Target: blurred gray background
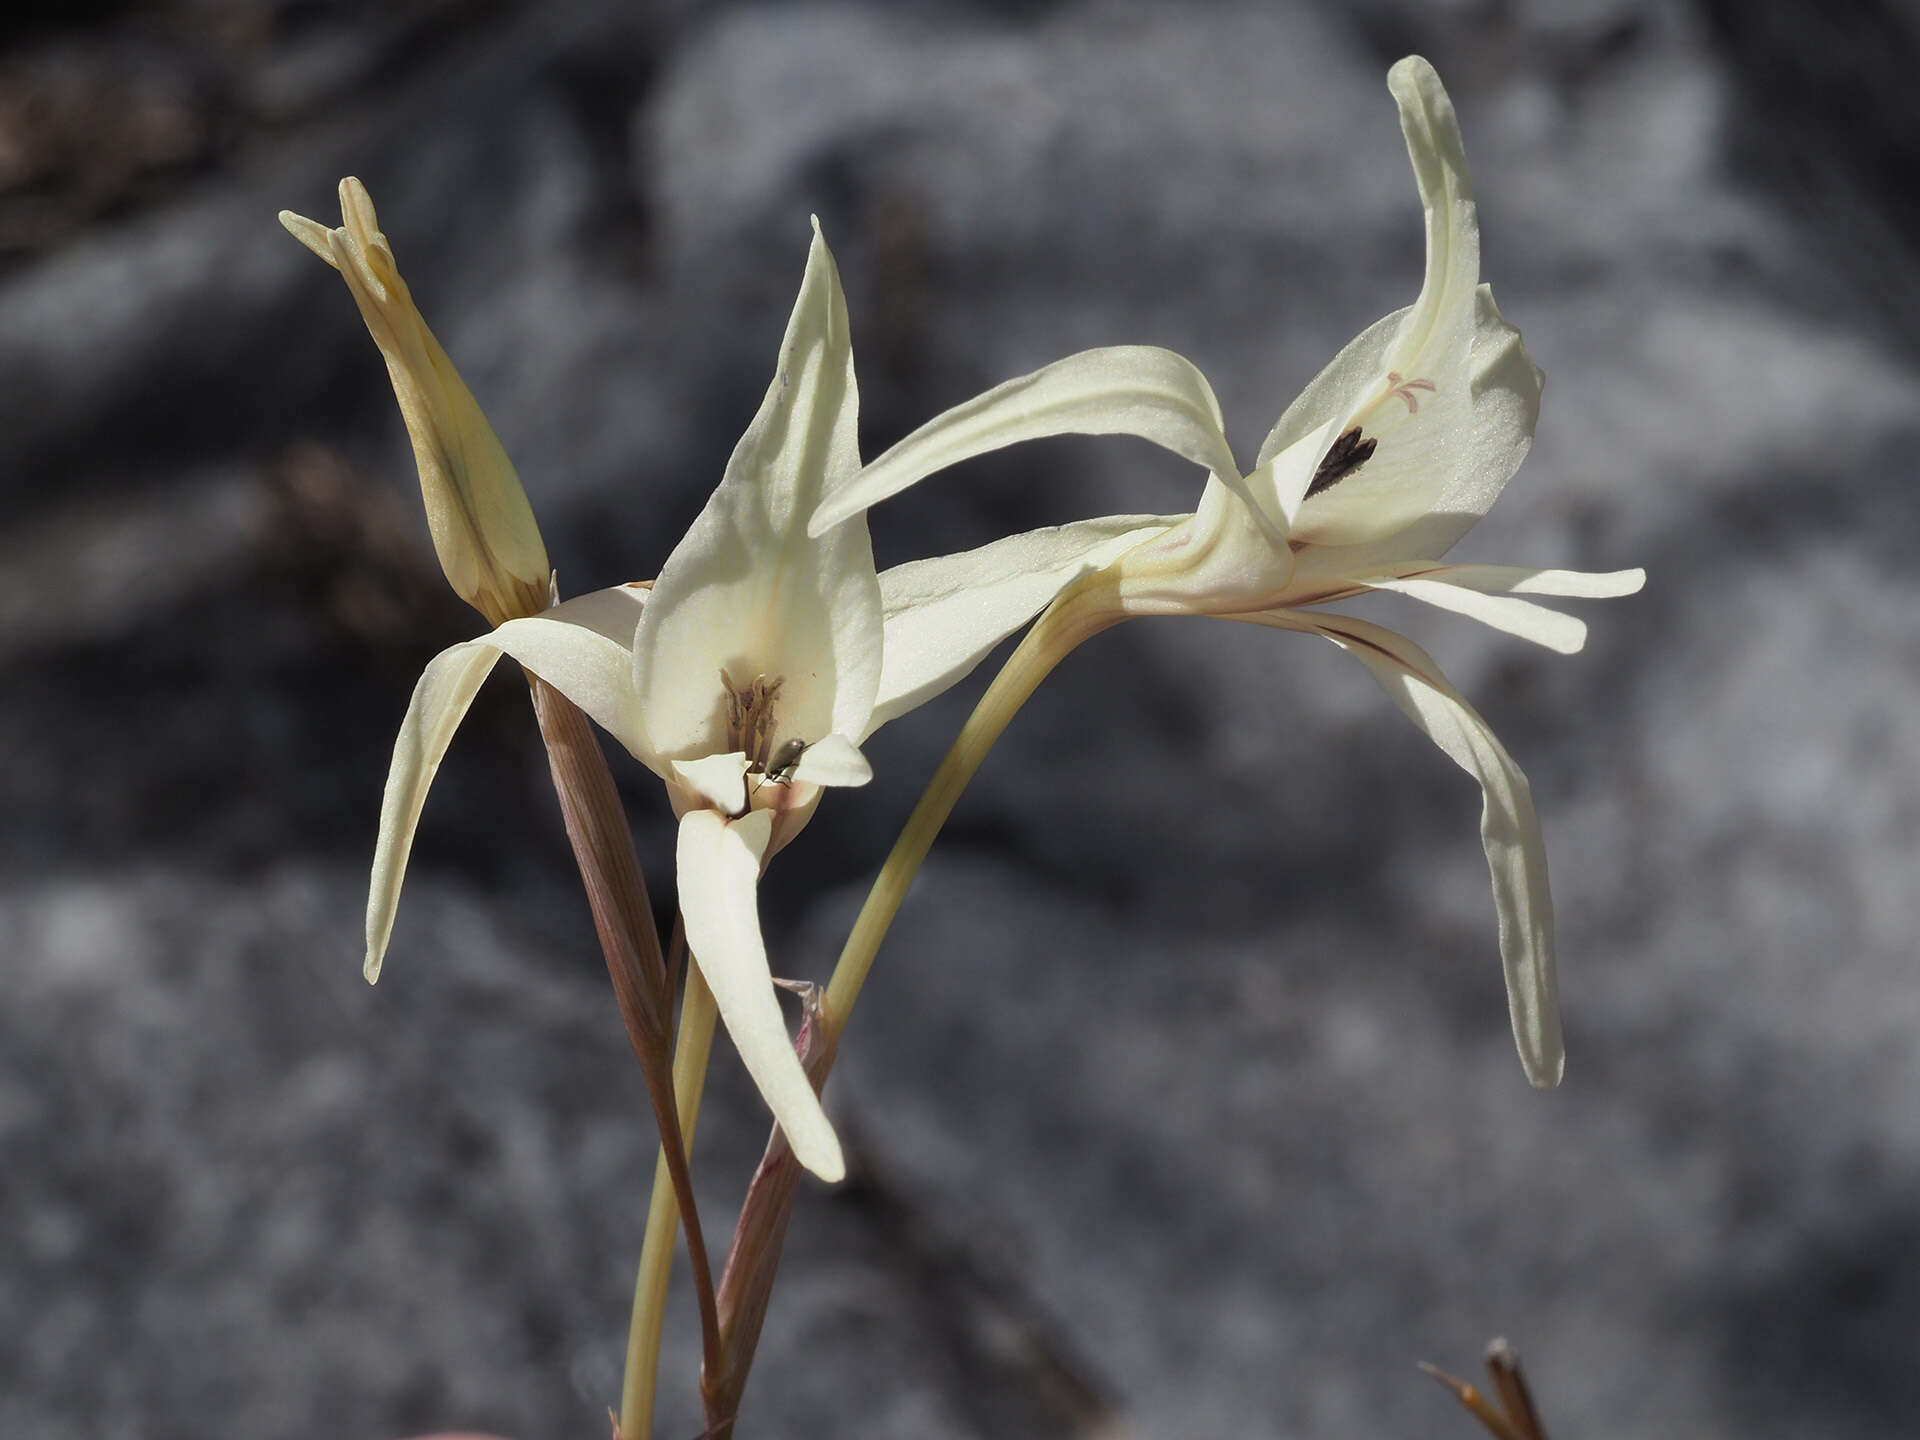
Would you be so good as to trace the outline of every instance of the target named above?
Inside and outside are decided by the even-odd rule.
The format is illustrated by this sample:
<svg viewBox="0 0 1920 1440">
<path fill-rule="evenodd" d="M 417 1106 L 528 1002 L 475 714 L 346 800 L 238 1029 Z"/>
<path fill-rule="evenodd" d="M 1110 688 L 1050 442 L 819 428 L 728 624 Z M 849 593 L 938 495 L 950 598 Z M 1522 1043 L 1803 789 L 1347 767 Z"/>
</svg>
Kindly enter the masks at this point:
<svg viewBox="0 0 1920 1440">
<path fill-rule="evenodd" d="M 521 686 L 495 680 L 458 741 L 428 806 L 386 976 L 376 992 L 358 977 L 366 869 L 390 740 L 422 662 L 479 627 L 439 580 L 384 370 L 341 283 L 274 223 L 283 205 L 331 221 L 341 174 L 364 177 L 416 295 L 517 459 L 568 593 L 653 574 L 713 483 L 766 384 L 817 211 L 847 279 L 869 454 L 976 389 L 1083 346 L 1146 341 L 1182 350 L 1213 379 L 1242 455 L 1341 342 L 1418 290 L 1420 214 L 1383 73 L 1414 49 L 1437 63 L 1462 113 L 1493 284 L 1550 379 L 1535 454 L 1460 557 L 1650 572 L 1642 597 L 1586 607 L 1593 642 L 1570 659 L 1409 606 L 1368 609 L 1426 642 L 1531 774 L 1554 861 L 1570 1062 L 1560 1092 L 1529 1091 L 1507 1033 L 1473 787 L 1330 645 L 1227 625 L 1149 622 L 1101 637 L 1042 688 L 962 804 L 883 954 L 828 1095 L 856 1157 L 853 1182 L 805 1190 L 740 1433 L 755 1437 L 1468 1437 L 1479 1432 L 1411 1363 L 1469 1370 L 1493 1333 L 1514 1338 L 1557 1437 L 1895 1435 L 1920 1425 L 1920 583 L 1914 579 L 1920 8 L 1587 0 L 676 4 L 100 0 L 15 8 L 0 73 L 0 1435 L 362 1437 L 471 1426 L 527 1439 L 605 1434 L 653 1157 L 649 1122 L 568 858 Z M 966 467 L 875 515 L 883 564 L 1086 513 L 1189 508 L 1198 477 L 1145 445 L 1058 441 Z M 821 977 L 891 837 L 977 691 L 978 681 L 877 737 L 872 788 L 831 798 L 764 892 L 778 969 Z M 723 1053 L 695 1159 L 719 1237 L 766 1135 L 765 1116 Z M 657 902 L 670 905 L 670 822 L 655 781 L 617 757 Z M 660 1436 L 697 1432 L 691 1306 L 676 1298 Z"/>
</svg>

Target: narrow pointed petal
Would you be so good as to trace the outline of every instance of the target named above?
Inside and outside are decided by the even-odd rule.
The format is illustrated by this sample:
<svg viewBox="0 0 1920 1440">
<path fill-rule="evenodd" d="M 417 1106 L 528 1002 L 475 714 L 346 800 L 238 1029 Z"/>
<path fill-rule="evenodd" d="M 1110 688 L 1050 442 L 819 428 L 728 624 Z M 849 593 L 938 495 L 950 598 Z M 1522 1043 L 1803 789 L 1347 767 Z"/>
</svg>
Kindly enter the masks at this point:
<svg viewBox="0 0 1920 1440">
<path fill-rule="evenodd" d="M 1401 569 L 1402 578 L 1425 577 L 1491 594 L 1544 595 L 1569 598 L 1616 598 L 1636 594 L 1645 586 L 1646 572 L 1640 568 L 1608 572 L 1592 572 L 1478 564 L 1435 566 L 1422 564 Z"/>
<path fill-rule="evenodd" d="M 498 650 L 479 643 L 464 643 L 442 652 L 429 663 L 416 685 L 395 744 L 383 800 L 373 865 L 366 921 L 365 978 L 371 983 L 378 980 L 391 933 L 406 866 L 426 795 L 453 736 L 479 688 L 499 658 Z"/>
<path fill-rule="evenodd" d="M 1101 569 L 1136 546 L 1166 532 L 1183 517 L 1109 516 L 1018 534 L 966 552 L 906 563 L 879 576 L 887 620 L 883 667 L 869 732 L 936 696 L 968 674 L 997 643 L 1033 617 L 1078 578 Z"/>
<path fill-rule="evenodd" d="M 797 1056 L 775 994 L 757 914 L 757 885 L 773 818 L 764 810 L 730 823 L 712 811 L 695 810 L 681 819 L 677 851 L 679 890 L 689 946 L 743 1062 L 803 1166 L 829 1182 L 843 1179 L 845 1168 L 839 1143 Z"/>
<path fill-rule="evenodd" d="M 858 472 L 857 405 L 846 306 L 832 258 L 817 228 L 805 274 L 772 381 L 759 411 L 738 444 L 719 487 L 664 566 L 635 639 L 635 675 L 650 743 L 658 754 L 680 759 L 723 749 L 720 672 L 724 669 L 743 685 L 759 674 L 781 681 L 781 735 L 813 740 L 831 732 L 863 732 L 881 666 L 882 618 L 877 577 L 864 519 L 811 539 L 806 524 L 821 500 Z"/>
<path fill-rule="evenodd" d="M 1372 589 L 1395 592 L 1458 613 L 1563 654 L 1575 654 L 1584 646 L 1588 628 L 1583 620 L 1509 595 L 1493 594 L 1453 583 L 1435 574 L 1415 578 L 1377 576 L 1358 579 L 1356 583 Z"/>
<path fill-rule="evenodd" d="M 1235 618 L 1327 637 L 1360 660 L 1392 699 L 1454 762 L 1480 782 L 1483 792 L 1482 837 L 1491 873 L 1511 1022 L 1522 1064 L 1532 1085 L 1547 1089 L 1560 1082 L 1564 1057 L 1557 1002 L 1552 909 L 1544 844 L 1525 776 L 1481 718 L 1418 646 L 1385 628 L 1349 618 L 1282 610 Z"/>
<path fill-rule="evenodd" d="M 332 252 L 331 230 L 318 222 L 288 210 L 281 210 L 278 215 L 279 221 L 292 236 L 332 268 L 339 268 Z"/>
<path fill-rule="evenodd" d="M 928 422 L 880 456 L 820 509 L 810 525 L 816 535 L 936 472 L 972 457 L 1027 440 L 1066 434 L 1137 436 L 1161 446 L 1215 474 L 1246 503 L 1258 523 L 1276 543 L 1286 538 L 1250 495 L 1224 435 L 1219 405 L 1205 377 L 1185 358 L 1158 347 L 1128 346 L 1088 350 L 1004 383 Z"/>
<path fill-rule="evenodd" d="M 789 773 L 793 782 L 834 787 L 859 787 L 872 780 L 872 767 L 856 744 L 844 736 L 831 734 L 808 746 Z"/>
</svg>

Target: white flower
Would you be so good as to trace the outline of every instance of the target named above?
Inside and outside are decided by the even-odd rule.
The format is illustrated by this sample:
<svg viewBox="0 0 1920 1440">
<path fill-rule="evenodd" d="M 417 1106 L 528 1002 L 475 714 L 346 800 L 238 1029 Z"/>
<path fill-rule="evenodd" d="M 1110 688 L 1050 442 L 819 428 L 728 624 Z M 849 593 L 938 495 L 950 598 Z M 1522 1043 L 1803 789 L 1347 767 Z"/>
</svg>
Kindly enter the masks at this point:
<svg viewBox="0 0 1920 1440">
<path fill-rule="evenodd" d="M 1169 522 L 1121 516 L 1041 531 L 877 575 L 863 515 L 813 537 L 806 523 L 820 504 L 858 473 L 857 400 L 844 295 L 817 223 L 806 271 L 769 390 L 704 509 L 653 582 L 592 593 L 445 651 L 423 673 L 397 742 L 383 809 L 368 915 L 367 977 L 379 975 L 414 829 L 435 769 L 478 687 L 503 652 L 555 686 L 665 781 L 679 824 L 676 866 L 689 946 L 747 1067 L 804 1166 L 830 1180 L 844 1173 L 839 1145 L 793 1050 L 779 1007 L 758 920 L 757 885 L 764 866 L 810 819 L 824 787 L 864 785 L 871 773 L 859 746 L 876 727 L 942 691 L 1076 577 L 1094 572 Z"/>
<path fill-rule="evenodd" d="M 1426 212 L 1427 264 L 1417 303 L 1380 320 L 1349 344 L 1282 415 L 1246 476 L 1235 466 L 1212 389 L 1193 365 L 1165 349 L 1123 347 L 1085 352 L 1009 382 L 936 418 L 891 449 L 824 504 L 813 525 L 822 531 L 955 462 L 1016 441 L 1061 433 L 1130 434 L 1149 439 L 1207 468 L 1210 477 L 1195 512 L 1137 545 L 1074 591 L 1071 603 L 1095 621 L 1142 615 L 1213 615 L 1325 636 L 1359 658 L 1401 708 L 1483 787 L 1482 835 L 1492 875 L 1513 1028 L 1525 1071 L 1536 1086 L 1557 1084 L 1564 1064 L 1555 993 L 1552 918 L 1544 847 L 1524 776 L 1478 715 L 1415 644 L 1374 624 L 1304 608 L 1371 590 L 1389 590 L 1457 611 L 1568 654 L 1584 644 L 1585 624 L 1522 597 L 1628 595 L 1645 582 L 1639 569 L 1605 575 L 1437 562 L 1489 508 L 1528 452 L 1538 411 L 1541 377 L 1479 278 L 1479 233 L 1455 111 L 1429 63 L 1410 56 L 1388 76 Z"/>
</svg>

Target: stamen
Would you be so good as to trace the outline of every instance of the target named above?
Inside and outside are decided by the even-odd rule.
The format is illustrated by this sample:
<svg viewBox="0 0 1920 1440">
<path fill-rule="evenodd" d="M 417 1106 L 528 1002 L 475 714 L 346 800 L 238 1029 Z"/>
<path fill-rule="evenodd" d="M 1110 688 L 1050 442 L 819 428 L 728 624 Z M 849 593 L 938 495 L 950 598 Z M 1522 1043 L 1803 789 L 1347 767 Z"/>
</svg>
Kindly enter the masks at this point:
<svg viewBox="0 0 1920 1440">
<path fill-rule="evenodd" d="M 1389 371 L 1387 376 L 1390 386 L 1389 393 L 1397 396 L 1406 402 L 1410 414 L 1418 412 L 1418 401 L 1412 392 L 1417 389 L 1432 393 L 1437 393 L 1437 387 L 1431 380 L 1420 378 L 1405 381 L 1398 371 Z"/>
<path fill-rule="evenodd" d="M 1303 497 L 1309 499 L 1327 489 L 1354 472 L 1372 456 L 1378 444 L 1377 438 L 1362 438 L 1361 430 L 1356 426 L 1346 431 L 1337 438 L 1321 461 Z"/>
<path fill-rule="evenodd" d="M 748 773 L 765 773 L 772 779 L 784 778 L 779 772 L 792 767 L 805 747 L 804 742 L 789 739 L 778 751 L 782 757 L 794 746 L 800 747 L 781 765 L 773 764 L 775 745 L 775 705 L 784 684 L 783 677 L 770 678 L 758 673 L 749 685 L 739 686 L 723 668 L 720 672 L 725 704 L 728 748 L 746 754 Z"/>
</svg>

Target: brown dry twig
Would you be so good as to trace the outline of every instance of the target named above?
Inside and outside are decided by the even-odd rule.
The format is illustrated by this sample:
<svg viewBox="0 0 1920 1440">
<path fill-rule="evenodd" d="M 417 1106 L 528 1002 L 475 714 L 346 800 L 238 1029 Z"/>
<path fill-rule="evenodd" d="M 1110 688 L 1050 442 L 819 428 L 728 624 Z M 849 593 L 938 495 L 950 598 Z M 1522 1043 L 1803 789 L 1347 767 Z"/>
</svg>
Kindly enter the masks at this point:
<svg viewBox="0 0 1920 1440">
<path fill-rule="evenodd" d="M 1521 1369 L 1517 1354 L 1505 1338 L 1497 1338 L 1489 1344 L 1484 1361 L 1491 1382 L 1492 1400 L 1471 1385 L 1423 1361 L 1417 1367 L 1451 1391 L 1464 1408 L 1474 1415 L 1497 1440 L 1548 1440 Z"/>
</svg>

